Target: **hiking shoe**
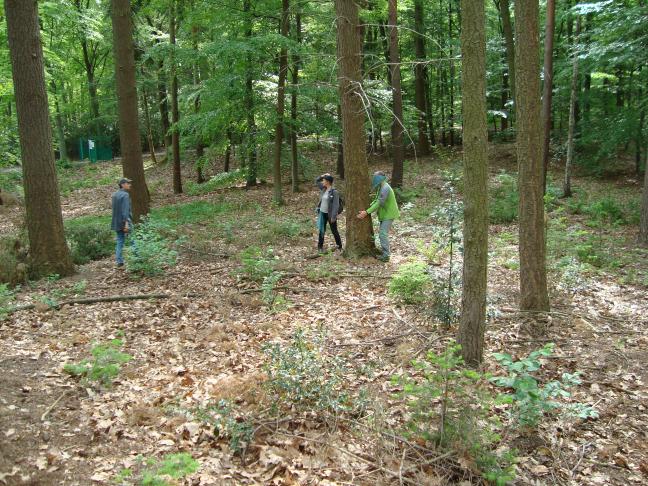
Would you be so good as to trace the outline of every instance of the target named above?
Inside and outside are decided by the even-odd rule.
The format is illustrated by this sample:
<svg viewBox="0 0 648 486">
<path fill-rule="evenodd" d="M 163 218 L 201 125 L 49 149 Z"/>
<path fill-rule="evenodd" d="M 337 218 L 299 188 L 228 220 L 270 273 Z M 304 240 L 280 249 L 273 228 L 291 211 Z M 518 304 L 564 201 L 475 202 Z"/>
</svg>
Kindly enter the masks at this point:
<svg viewBox="0 0 648 486">
<path fill-rule="evenodd" d="M 384 255 L 380 255 L 382 256 L 377 257 L 378 260 L 382 262 L 389 262 L 390 258 L 391 257 Z"/>
</svg>

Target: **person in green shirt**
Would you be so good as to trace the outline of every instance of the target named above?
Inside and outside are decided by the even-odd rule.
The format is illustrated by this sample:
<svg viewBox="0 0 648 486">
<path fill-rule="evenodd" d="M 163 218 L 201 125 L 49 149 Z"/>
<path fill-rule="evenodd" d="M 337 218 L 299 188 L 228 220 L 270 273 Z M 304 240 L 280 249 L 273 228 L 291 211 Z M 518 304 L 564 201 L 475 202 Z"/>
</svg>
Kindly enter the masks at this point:
<svg viewBox="0 0 648 486">
<path fill-rule="evenodd" d="M 376 195 L 373 202 L 367 210 L 360 211 L 356 217 L 362 219 L 375 212 L 377 212 L 380 224 L 379 231 L 379 238 L 382 250 L 381 261 L 389 261 L 390 255 L 389 231 L 394 221 L 399 218 L 400 214 L 394 191 L 386 181 L 386 177 L 385 172 L 379 171 L 374 173 L 372 180 L 372 190 L 376 190 Z"/>
</svg>

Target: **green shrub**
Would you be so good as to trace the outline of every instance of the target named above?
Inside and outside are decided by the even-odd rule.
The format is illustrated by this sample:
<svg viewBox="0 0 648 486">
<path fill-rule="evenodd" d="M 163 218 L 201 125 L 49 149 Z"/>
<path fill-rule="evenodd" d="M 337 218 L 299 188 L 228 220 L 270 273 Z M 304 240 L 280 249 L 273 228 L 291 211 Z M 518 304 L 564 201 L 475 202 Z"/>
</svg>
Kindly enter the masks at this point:
<svg viewBox="0 0 648 486">
<path fill-rule="evenodd" d="M 539 370 L 541 366 L 540 358 L 551 356 L 554 347 L 554 343 L 549 343 L 542 348 L 531 353 L 525 358 L 515 362 L 509 353 L 497 353 L 493 355 L 500 365 L 508 372 L 507 376 L 491 378 L 491 381 L 498 386 L 513 390 L 513 392 L 500 395 L 500 402 L 512 405 L 511 416 L 516 424 L 523 427 L 536 428 L 545 414 L 562 408 L 570 415 L 575 415 L 581 418 L 597 417 L 598 415 L 593 408 L 582 404 L 573 404 L 566 406 L 555 399 L 567 398 L 571 396 L 567 389 L 581 383 L 577 373 L 573 374 L 563 373 L 560 381 L 554 381 L 541 385 L 533 373 Z"/>
<path fill-rule="evenodd" d="M 251 246 L 240 252 L 240 258 L 242 265 L 242 272 L 250 279 L 256 281 L 261 282 L 266 278 L 271 276 L 275 269 L 278 258 L 273 253 L 272 249 L 263 250 L 256 246 Z"/>
<path fill-rule="evenodd" d="M 94 222 L 94 223 L 82 225 L 68 225 L 66 228 L 66 236 L 70 249 L 73 260 L 75 264 L 84 264 L 90 261 L 99 260 L 114 254 L 115 240 L 114 232 L 110 230 L 109 226 L 100 222 Z"/>
<path fill-rule="evenodd" d="M 516 220 L 518 215 L 519 192 L 517 186 L 517 179 L 513 176 L 502 172 L 496 179 L 496 184 L 491 187 L 489 205 L 489 218 L 491 223 L 498 224 L 503 224 L 512 222 Z"/>
<path fill-rule="evenodd" d="M 230 187 L 246 182 L 246 174 L 245 170 L 239 169 L 228 172 L 223 172 L 216 175 L 203 184 L 198 184 L 194 182 L 187 182 L 187 193 L 190 195 L 199 195 L 214 191 L 218 189 Z"/>
<path fill-rule="evenodd" d="M 97 381 L 104 385 L 109 386 L 121 370 L 121 365 L 131 360 L 133 357 L 120 351 L 123 341 L 119 339 L 114 339 L 106 344 L 99 344 L 94 346 L 91 351 L 92 356 L 92 360 L 84 360 L 77 364 L 68 364 L 64 365 L 64 371 L 69 374 L 74 376 L 81 377 L 90 381 Z"/>
<path fill-rule="evenodd" d="M 266 387 L 276 400 L 290 408 L 295 407 L 302 410 L 324 410 L 339 411 L 346 408 L 347 396 L 341 390 L 343 374 L 341 364 L 337 358 L 327 355 L 324 349 L 322 337 L 312 341 L 307 339 L 304 331 L 298 330 L 293 335 L 290 342 L 284 346 L 274 343 L 265 346 L 264 351 L 268 360 L 265 366 L 268 377 Z"/>
<path fill-rule="evenodd" d="M 112 479 L 116 484 L 121 485 L 138 484 L 142 486 L 170 486 L 178 484 L 179 480 L 197 471 L 201 465 L 188 453 L 173 453 L 165 455 L 160 461 L 152 458 L 146 459 L 138 455 L 138 460 L 137 473 L 130 468 L 123 469 Z"/>
<path fill-rule="evenodd" d="M 135 225 L 133 234 L 129 236 L 130 246 L 127 239 L 125 260 L 127 271 L 134 274 L 149 276 L 154 276 L 163 274 L 166 269 L 175 265 L 177 261 L 177 251 L 171 247 L 171 242 L 161 234 L 170 231 L 169 226 L 165 223 L 148 218 L 144 218 L 141 223 Z"/>
<path fill-rule="evenodd" d="M 414 304 L 424 302 L 427 298 L 426 293 L 431 283 L 426 264 L 420 261 L 413 261 L 400 266 L 389 282 L 388 291 L 392 297 L 406 304 Z"/>
<path fill-rule="evenodd" d="M 0 283 L 0 321 L 6 318 L 10 305 L 13 302 L 15 293 L 14 290 L 9 288 L 9 284 L 5 283 Z"/>
<path fill-rule="evenodd" d="M 592 222 L 600 224 L 606 222 L 614 224 L 622 224 L 626 222 L 623 209 L 614 198 L 607 196 L 586 206 L 585 213 L 590 216 Z"/>
</svg>

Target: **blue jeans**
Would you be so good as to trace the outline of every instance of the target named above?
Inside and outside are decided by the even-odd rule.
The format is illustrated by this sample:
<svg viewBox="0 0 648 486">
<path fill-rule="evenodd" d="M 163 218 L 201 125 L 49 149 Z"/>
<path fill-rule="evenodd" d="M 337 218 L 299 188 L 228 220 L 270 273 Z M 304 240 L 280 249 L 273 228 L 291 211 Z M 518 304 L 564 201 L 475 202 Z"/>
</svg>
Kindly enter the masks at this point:
<svg viewBox="0 0 648 486">
<path fill-rule="evenodd" d="M 123 254 L 123 250 L 127 235 L 123 230 L 119 230 L 121 231 L 116 231 L 117 238 L 116 239 L 116 260 L 117 264 L 123 264 L 124 262 Z"/>
<path fill-rule="evenodd" d="M 393 223 L 393 220 L 385 220 L 380 222 L 379 233 L 379 239 L 382 250 L 382 256 L 388 258 L 390 257 L 390 247 L 388 234 L 391 227 Z"/>
</svg>

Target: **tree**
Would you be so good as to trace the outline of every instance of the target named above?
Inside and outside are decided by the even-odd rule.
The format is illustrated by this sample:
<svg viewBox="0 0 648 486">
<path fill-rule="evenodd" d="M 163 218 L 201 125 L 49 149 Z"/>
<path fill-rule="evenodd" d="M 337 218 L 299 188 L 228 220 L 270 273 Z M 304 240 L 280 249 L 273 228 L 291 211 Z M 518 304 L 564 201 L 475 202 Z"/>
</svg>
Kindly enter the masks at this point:
<svg viewBox="0 0 648 486">
<path fill-rule="evenodd" d="M 115 73 L 119 118 L 120 142 L 122 158 L 123 175 L 133 181 L 132 202 L 133 217 L 136 222 L 144 215 L 148 214 L 150 198 L 145 178 L 142 156 L 142 149 L 138 119 L 138 99 L 136 83 L 131 11 L 129 0 L 112 0 L 112 18 L 115 66 Z"/>
<path fill-rule="evenodd" d="M 462 354 L 466 363 L 474 365 L 481 363 L 483 355 L 486 307 L 488 242 L 488 146 L 486 92 L 486 52 L 485 9 L 484 0 L 461 0 L 461 40 L 463 75 L 462 86 L 464 165 L 464 183 L 467 190 L 464 197 L 464 222 L 463 237 L 464 245 L 462 310 L 458 341 L 462 347 Z"/>
<path fill-rule="evenodd" d="M 542 176 L 542 137 L 539 65 L 537 61 L 539 50 L 539 7 L 538 0 L 516 0 L 515 7 L 516 29 L 515 58 L 517 141 L 519 207 L 520 301 L 521 310 L 549 311 L 546 270 L 546 254 Z"/>
<path fill-rule="evenodd" d="M 403 180 L 403 165 L 404 159 L 403 136 L 404 123 L 403 116 L 403 105 L 401 85 L 400 58 L 398 36 L 397 0 L 389 0 L 388 4 L 390 29 L 389 34 L 390 38 L 389 43 L 389 54 L 390 62 L 389 67 L 391 78 L 393 117 L 391 129 L 392 143 L 392 162 L 393 166 L 392 175 L 392 187 L 401 188 Z"/>
<path fill-rule="evenodd" d="M 288 68 L 288 60 L 287 49 L 284 42 L 280 50 L 279 61 L 279 70 L 276 112 L 277 110 L 277 117 L 275 131 L 275 149 L 273 169 L 273 202 L 278 205 L 283 205 L 281 173 L 281 162 L 284 126 L 285 96 L 285 87 Z M 280 25 L 281 36 L 286 40 L 289 33 L 289 0 L 282 0 L 282 9 Z"/>
<path fill-rule="evenodd" d="M 246 51 L 245 64 L 244 106 L 246 113 L 247 132 L 246 149 L 246 174 L 247 178 L 246 183 L 246 187 L 256 186 L 257 182 L 257 158 L 256 135 L 255 105 L 253 83 L 253 56 L 250 48 Z M 253 11 L 253 0 L 243 0 L 243 11 L 245 15 L 245 37 L 249 41 L 253 38 Z"/>
<path fill-rule="evenodd" d="M 510 11 L 509 0 L 499 0 L 499 9 L 502 23 L 502 27 L 505 43 L 505 48 L 508 67 L 509 85 L 511 93 L 511 99 L 515 102 L 516 81 L 515 58 L 515 46 L 513 26 L 511 19 Z"/>
<path fill-rule="evenodd" d="M 426 117 L 428 106 L 426 84 L 426 67 L 425 62 L 426 54 L 425 49 L 423 0 L 414 0 L 414 12 L 415 28 L 414 37 L 416 64 L 415 67 L 415 103 L 418 113 L 418 133 L 417 150 L 419 155 L 424 156 L 429 155 L 430 151 L 430 146 L 426 131 L 427 126 Z"/>
<path fill-rule="evenodd" d="M 298 98 L 299 72 L 301 60 L 298 54 L 293 54 L 292 79 L 291 106 L 291 127 L 290 132 L 291 154 L 291 188 L 293 193 L 299 192 L 299 166 L 297 138 Z M 301 18 L 301 14 L 298 9 L 295 14 L 295 39 L 297 43 L 301 43 L 302 37 Z"/>
<path fill-rule="evenodd" d="M 547 0 L 546 13 L 546 22 L 544 52 L 544 70 L 543 103 L 542 107 L 543 115 L 544 133 L 543 156 L 543 190 L 546 192 L 548 166 L 549 166 L 552 118 L 553 71 L 553 41 L 555 26 L 555 0 Z"/>
<path fill-rule="evenodd" d="M 30 257 L 31 271 L 34 276 L 53 274 L 68 275 L 74 273 L 74 267 L 65 238 L 52 145 L 51 130 L 45 81 L 37 2 L 33 0 L 5 0 L 5 11 L 18 123 L 18 127 L 22 159 L 27 228 L 30 245 Z"/>
<path fill-rule="evenodd" d="M 640 219 L 639 236 L 639 243 L 645 246 L 648 246 L 648 164 L 644 171 L 644 182 L 642 194 L 641 211 Z"/>
<path fill-rule="evenodd" d="M 574 142 L 576 123 L 576 111 L 579 83 L 579 56 L 576 45 L 577 47 L 581 26 L 581 21 L 579 16 L 576 26 L 576 35 L 574 43 L 571 89 L 569 108 L 569 118 L 568 131 L 567 152 L 563 188 L 563 197 L 571 197 L 572 193 L 571 184 L 571 170 L 573 165 L 574 155 Z"/>
<path fill-rule="evenodd" d="M 171 47 L 170 75 L 171 81 L 171 91 L 172 137 L 173 167 L 173 186 L 175 195 L 183 192 L 182 183 L 180 153 L 180 134 L 178 125 L 179 121 L 178 92 L 178 81 L 176 55 L 175 51 L 176 47 L 177 0 L 170 0 L 169 33 L 169 40 Z"/>
<path fill-rule="evenodd" d="M 338 75 L 340 100 L 342 115 L 345 178 L 347 186 L 345 206 L 348 216 L 346 230 L 346 255 L 351 256 L 361 256 L 374 252 L 371 223 L 369 218 L 361 219 L 355 218 L 358 212 L 368 207 L 370 187 L 368 173 L 368 166 L 365 147 L 366 143 L 366 136 L 364 128 L 365 114 L 362 100 L 365 95 L 361 80 L 361 38 L 359 34 L 359 20 L 358 7 L 353 0 L 335 0 L 337 23 L 339 71 Z"/>
</svg>

